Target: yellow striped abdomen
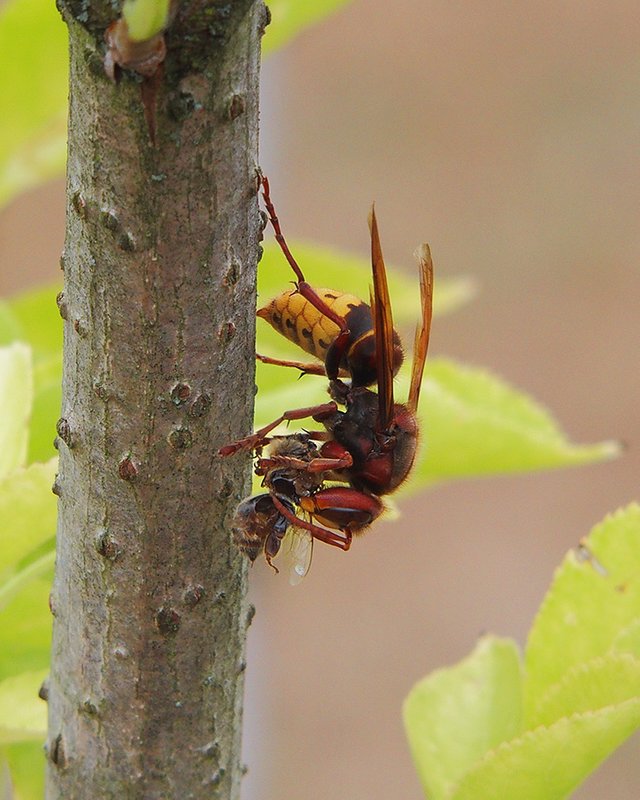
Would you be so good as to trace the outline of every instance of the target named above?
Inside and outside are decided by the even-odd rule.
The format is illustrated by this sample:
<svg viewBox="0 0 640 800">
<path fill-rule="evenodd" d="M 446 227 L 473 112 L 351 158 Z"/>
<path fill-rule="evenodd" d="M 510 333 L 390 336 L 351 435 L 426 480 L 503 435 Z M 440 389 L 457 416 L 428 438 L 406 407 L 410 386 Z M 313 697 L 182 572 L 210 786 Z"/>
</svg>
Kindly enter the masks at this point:
<svg viewBox="0 0 640 800">
<path fill-rule="evenodd" d="M 257 315 L 263 318 L 277 331 L 305 351 L 324 362 L 328 348 L 338 335 L 339 329 L 337 325 L 321 313 L 306 299 L 293 289 L 282 293 L 257 311 Z M 344 318 L 356 307 L 365 305 L 361 299 L 352 295 L 325 288 L 314 289 L 330 309 Z"/>
</svg>

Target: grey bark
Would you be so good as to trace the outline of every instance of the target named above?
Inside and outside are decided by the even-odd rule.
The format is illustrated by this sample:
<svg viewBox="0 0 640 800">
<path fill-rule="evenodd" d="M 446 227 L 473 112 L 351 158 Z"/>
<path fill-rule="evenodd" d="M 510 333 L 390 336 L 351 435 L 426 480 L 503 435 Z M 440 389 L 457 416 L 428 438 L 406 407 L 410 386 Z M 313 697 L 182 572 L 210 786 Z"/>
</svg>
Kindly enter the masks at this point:
<svg viewBox="0 0 640 800">
<path fill-rule="evenodd" d="M 182 4 L 167 37 L 167 59 L 157 102 L 157 137 L 153 147 L 142 108 L 140 78 L 126 72 L 117 86 L 105 77 L 103 31 L 114 16 L 109 3 L 68 2 L 61 10 L 69 26 L 71 55 L 67 227 L 63 259 L 64 291 L 58 300 L 64 323 L 63 409 L 58 428 L 60 468 L 54 489 L 60 498 L 55 582 L 51 598 L 54 627 L 49 702 L 47 797 L 84 800 L 99 798 L 238 798 L 241 773 L 240 740 L 245 634 L 251 616 L 245 600 L 246 567 L 230 540 L 226 521 L 248 488 L 247 459 L 218 459 L 217 448 L 250 430 L 254 389 L 254 335 L 255 275 L 261 226 L 256 184 L 259 42 L 267 17 L 261 0 Z"/>
</svg>

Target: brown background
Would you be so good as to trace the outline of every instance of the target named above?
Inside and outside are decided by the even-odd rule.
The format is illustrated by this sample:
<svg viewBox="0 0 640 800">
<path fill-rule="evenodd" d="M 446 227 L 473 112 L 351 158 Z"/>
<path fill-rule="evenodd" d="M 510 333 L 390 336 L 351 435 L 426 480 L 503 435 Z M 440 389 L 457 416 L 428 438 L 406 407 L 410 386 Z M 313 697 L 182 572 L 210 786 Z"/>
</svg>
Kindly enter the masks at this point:
<svg viewBox="0 0 640 800">
<path fill-rule="evenodd" d="M 640 20 L 635 2 L 445 2 L 360 0 L 265 63 L 262 120 L 262 164 L 270 176 L 287 234 L 367 253 L 366 210 L 376 198 L 387 260 L 413 268 L 411 253 L 418 241 L 430 240 L 439 275 L 472 274 L 482 288 L 478 299 L 462 311 L 436 322 L 432 351 L 489 367 L 551 407 L 575 441 L 622 438 L 628 453 L 616 463 L 532 476 L 478 480 L 445 485 L 403 503 L 401 522 L 381 523 L 347 555 L 317 546 L 312 572 L 296 590 L 258 563 L 253 571 L 251 592 L 258 611 L 250 635 L 245 747 L 249 768 L 245 798 L 381 800 L 422 797 L 402 733 L 399 707 L 411 684 L 427 672 L 465 656 L 483 631 L 513 636 L 522 643 L 553 570 L 565 551 L 609 511 L 639 497 L 638 359 L 640 156 Z M 56 277 L 63 232 L 62 184 L 58 183 L 18 201 L 0 218 L 3 293 Z M 575 794 L 580 799 L 635 800 L 640 794 L 638 738 L 626 745 Z"/>
</svg>

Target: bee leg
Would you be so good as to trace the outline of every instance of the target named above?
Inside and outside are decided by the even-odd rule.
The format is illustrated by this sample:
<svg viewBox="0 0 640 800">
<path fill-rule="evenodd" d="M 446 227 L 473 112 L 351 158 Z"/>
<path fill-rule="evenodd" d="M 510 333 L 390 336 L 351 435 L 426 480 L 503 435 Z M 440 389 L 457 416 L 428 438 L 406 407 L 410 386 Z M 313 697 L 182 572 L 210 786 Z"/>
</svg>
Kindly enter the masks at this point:
<svg viewBox="0 0 640 800">
<path fill-rule="evenodd" d="M 264 542 L 264 552 L 265 558 L 268 564 L 277 574 L 279 571 L 277 567 L 272 563 L 272 559 L 278 554 L 281 545 L 282 535 L 278 535 L 275 531 L 272 531 Z"/>
<path fill-rule="evenodd" d="M 286 411 L 274 421 L 255 432 L 251 435 L 223 447 L 219 449 L 218 454 L 222 456 L 232 455 L 240 451 L 254 450 L 269 442 L 268 434 L 284 421 L 292 421 L 312 417 L 318 421 L 330 417 L 337 412 L 337 404 L 333 402 Z"/>
</svg>

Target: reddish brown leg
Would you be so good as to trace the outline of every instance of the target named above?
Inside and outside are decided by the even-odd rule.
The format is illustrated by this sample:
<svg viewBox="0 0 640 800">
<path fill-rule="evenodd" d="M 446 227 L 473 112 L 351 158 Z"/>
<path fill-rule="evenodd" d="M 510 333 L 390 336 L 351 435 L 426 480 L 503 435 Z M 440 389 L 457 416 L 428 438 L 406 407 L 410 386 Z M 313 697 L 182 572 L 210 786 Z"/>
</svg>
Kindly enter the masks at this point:
<svg viewBox="0 0 640 800">
<path fill-rule="evenodd" d="M 287 520 L 293 525 L 304 529 L 310 532 L 314 538 L 319 540 L 329 545 L 337 547 L 344 551 L 348 551 L 351 545 L 352 535 L 349 531 L 345 531 L 344 535 L 319 527 L 296 516 L 287 509 L 276 496 L 272 494 L 272 498 L 274 505 Z"/>
<path fill-rule="evenodd" d="M 251 435 L 221 448 L 217 453 L 222 456 L 226 456 L 234 454 L 242 450 L 253 450 L 262 446 L 269 441 L 268 434 L 284 421 L 291 421 L 311 417 L 315 419 L 332 416 L 337 410 L 337 404 L 333 402 L 286 411 L 274 421 L 255 432 Z"/>
<path fill-rule="evenodd" d="M 300 370 L 302 374 L 309 374 L 326 376 L 326 370 L 322 364 L 300 362 L 289 360 L 283 360 L 261 355 L 262 354 L 256 353 L 256 359 L 262 363 L 279 366 L 292 367 Z"/>
<path fill-rule="evenodd" d="M 286 259 L 292 268 L 299 283 L 306 283 L 303 273 L 289 249 L 281 230 L 278 218 L 270 196 L 269 182 L 266 176 L 262 175 L 261 180 L 264 201 L 270 221 L 274 229 L 276 239 Z"/>
<path fill-rule="evenodd" d="M 329 307 L 326 303 L 308 283 L 305 281 L 297 283 L 297 291 L 306 299 L 324 316 L 325 316 L 335 323 L 340 329 L 340 334 L 349 334 L 349 330 L 345 318 L 339 315 Z"/>
</svg>

